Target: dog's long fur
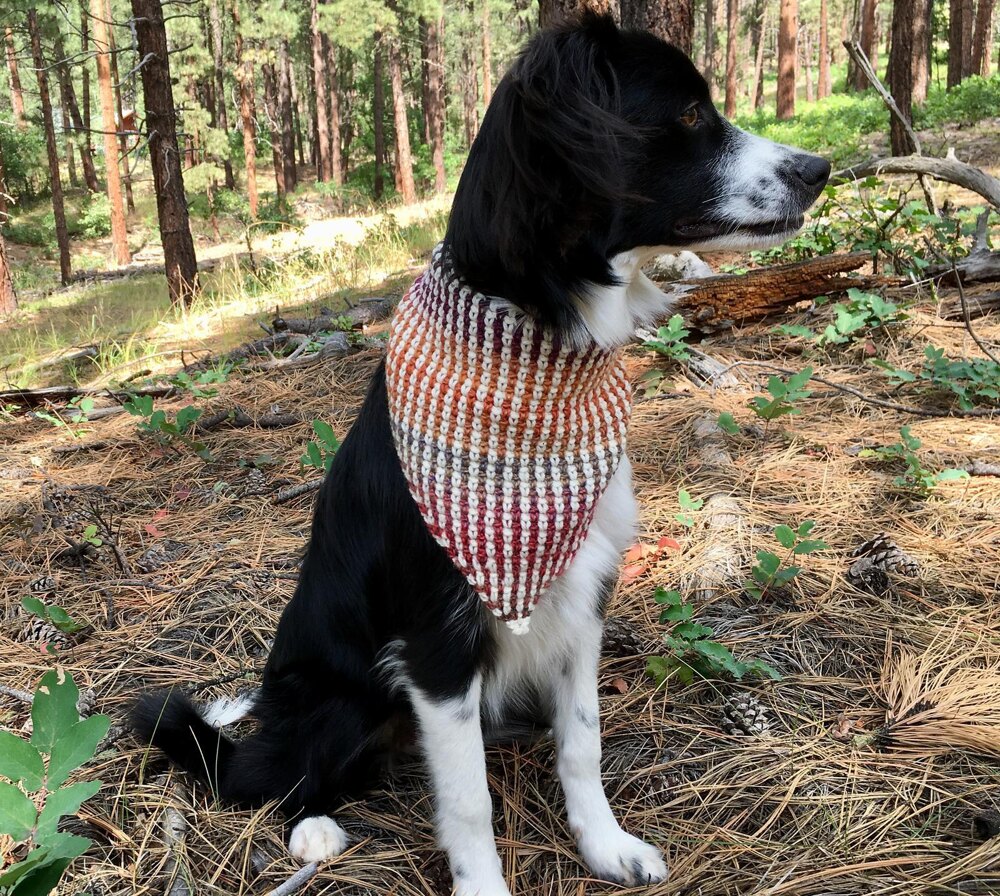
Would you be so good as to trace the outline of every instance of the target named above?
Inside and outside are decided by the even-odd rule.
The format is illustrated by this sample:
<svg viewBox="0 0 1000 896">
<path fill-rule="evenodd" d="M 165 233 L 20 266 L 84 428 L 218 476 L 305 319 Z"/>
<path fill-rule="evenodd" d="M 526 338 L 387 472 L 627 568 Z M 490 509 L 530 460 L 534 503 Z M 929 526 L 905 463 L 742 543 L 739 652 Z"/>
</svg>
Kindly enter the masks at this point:
<svg viewBox="0 0 1000 896">
<path fill-rule="evenodd" d="M 217 732 L 201 711 L 176 692 L 142 697 L 132 714 L 136 730 L 189 772 L 207 781 L 225 801 L 249 806 L 276 799 L 297 821 L 289 847 L 302 860 L 328 859 L 343 850 L 348 838 L 329 814 L 344 795 L 368 784 L 395 718 L 415 715 L 436 796 L 439 835 L 460 894 L 507 895 L 494 843 L 482 745 L 492 732 L 552 727 L 570 824 L 584 859 L 596 875 L 629 884 L 660 880 L 668 873 L 658 850 L 619 829 L 602 790 L 596 678 L 603 610 L 622 550 L 633 539 L 637 516 L 627 459 L 600 500 L 589 534 L 569 568 L 543 595 L 526 636 L 514 635 L 493 618 L 426 529 L 401 472 L 390 430 L 383 368 L 375 374 L 362 410 L 336 457 L 316 504 L 311 539 L 296 592 L 284 612 L 253 709 L 260 731 L 236 743 Z M 793 234 L 830 173 L 825 161 L 748 135 L 723 120 L 712 106 L 706 84 L 683 53 L 648 34 L 620 32 L 608 18 L 587 18 L 581 25 L 539 33 L 496 89 L 458 187 L 445 242 L 456 269 L 474 289 L 525 309 L 576 342 L 615 346 L 629 341 L 637 324 L 653 322 L 667 311 L 662 294 L 641 274 L 641 264 L 667 247 L 695 249 L 770 245 Z"/>
</svg>

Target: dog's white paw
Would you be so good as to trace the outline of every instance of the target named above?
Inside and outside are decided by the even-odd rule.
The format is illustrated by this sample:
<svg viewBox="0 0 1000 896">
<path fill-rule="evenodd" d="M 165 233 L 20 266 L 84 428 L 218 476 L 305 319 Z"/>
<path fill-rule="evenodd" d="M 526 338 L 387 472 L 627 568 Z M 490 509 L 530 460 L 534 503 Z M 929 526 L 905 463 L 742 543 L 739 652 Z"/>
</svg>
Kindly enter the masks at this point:
<svg viewBox="0 0 1000 896">
<path fill-rule="evenodd" d="M 504 881 L 492 882 L 484 882 L 465 880 L 455 877 L 454 882 L 453 896 L 511 896 L 510 891 Z"/>
<path fill-rule="evenodd" d="M 485 850 L 469 865 L 456 862 L 452 862 L 453 874 L 453 896 L 510 896 L 510 892 L 503 877 L 501 864 L 494 849 L 491 856 Z"/>
<path fill-rule="evenodd" d="M 314 816 L 302 820 L 293 828 L 289 841 L 289 853 L 304 863 L 320 862 L 337 857 L 344 851 L 348 843 L 347 833 L 331 818 L 326 816 Z"/>
<path fill-rule="evenodd" d="M 598 878 L 629 886 L 649 884 L 666 880 L 669 872 L 667 866 L 659 849 L 619 829 L 614 834 L 582 839 L 580 845 L 581 854 L 593 874 Z"/>
</svg>

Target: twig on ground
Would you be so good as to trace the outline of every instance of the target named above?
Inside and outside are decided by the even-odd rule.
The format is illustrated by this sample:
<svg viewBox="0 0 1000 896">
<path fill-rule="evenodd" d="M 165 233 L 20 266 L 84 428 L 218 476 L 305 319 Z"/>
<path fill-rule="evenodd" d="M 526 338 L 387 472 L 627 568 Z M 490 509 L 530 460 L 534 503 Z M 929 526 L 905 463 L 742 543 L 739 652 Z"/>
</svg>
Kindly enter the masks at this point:
<svg viewBox="0 0 1000 896">
<path fill-rule="evenodd" d="M 33 703 L 33 696 L 31 693 L 0 684 L 0 696 L 6 696 L 12 698 L 29 705 Z"/>
<path fill-rule="evenodd" d="M 279 491 L 272 500 L 272 504 L 281 504 L 307 493 L 317 490 L 321 487 L 324 480 L 320 479 L 285 488 Z"/>
<path fill-rule="evenodd" d="M 296 893 L 306 885 L 318 872 L 318 865 L 315 861 L 302 867 L 283 883 L 276 888 L 267 893 L 266 896 L 291 896 Z"/>
<path fill-rule="evenodd" d="M 953 259 L 952 266 L 958 289 L 963 312 L 963 318 L 966 330 L 980 349 L 995 363 L 1000 364 L 996 356 L 992 352 L 982 341 L 973 328 L 971 322 L 971 318 L 968 304 L 964 289 Z"/>
</svg>

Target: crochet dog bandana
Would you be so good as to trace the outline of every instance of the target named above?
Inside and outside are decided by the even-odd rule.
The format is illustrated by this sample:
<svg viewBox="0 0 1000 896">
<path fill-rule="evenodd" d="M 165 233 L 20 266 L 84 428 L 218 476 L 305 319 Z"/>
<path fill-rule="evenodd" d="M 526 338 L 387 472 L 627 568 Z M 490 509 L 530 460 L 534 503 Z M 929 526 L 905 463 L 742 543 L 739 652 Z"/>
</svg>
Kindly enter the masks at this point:
<svg viewBox="0 0 1000 896">
<path fill-rule="evenodd" d="M 530 614 L 548 585 L 565 570 L 585 538 L 598 502 L 623 456 L 632 395 L 619 352 L 591 346 L 580 350 L 563 344 L 558 334 L 509 304 L 472 291 L 451 270 L 439 246 L 429 267 L 402 299 L 395 314 L 386 358 L 386 378 L 393 437 L 403 472 L 428 529 L 490 609 L 518 634 L 528 631 Z"/>
</svg>

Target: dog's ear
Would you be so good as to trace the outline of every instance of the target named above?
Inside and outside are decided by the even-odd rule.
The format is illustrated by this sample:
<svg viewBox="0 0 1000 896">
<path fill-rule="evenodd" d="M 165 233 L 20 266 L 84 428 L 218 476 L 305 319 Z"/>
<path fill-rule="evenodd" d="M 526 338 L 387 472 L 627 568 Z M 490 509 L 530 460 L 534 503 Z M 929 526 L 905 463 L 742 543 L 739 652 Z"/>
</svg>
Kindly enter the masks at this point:
<svg viewBox="0 0 1000 896">
<path fill-rule="evenodd" d="M 614 63 L 621 37 L 612 18 L 590 15 L 577 23 L 538 33 L 497 87 L 472 148 L 456 196 L 447 238 L 459 267 L 472 276 L 489 269 L 503 270 L 507 275 L 549 278 L 548 265 L 572 263 L 597 270 L 577 270 L 580 279 L 607 279 L 606 259 L 591 246 L 583 252 L 579 242 L 598 239 L 592 231 L 596 220 L 607 220 L 609 207 L 621 196 L 623 138 L 629 131 L 619 113 L 619 90 Z"/>
</svg>

